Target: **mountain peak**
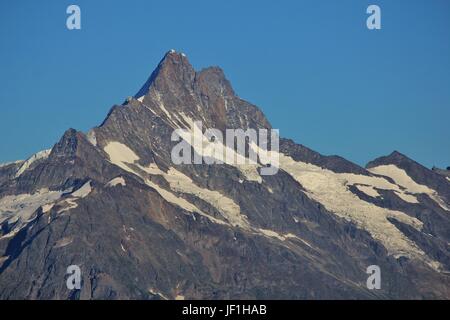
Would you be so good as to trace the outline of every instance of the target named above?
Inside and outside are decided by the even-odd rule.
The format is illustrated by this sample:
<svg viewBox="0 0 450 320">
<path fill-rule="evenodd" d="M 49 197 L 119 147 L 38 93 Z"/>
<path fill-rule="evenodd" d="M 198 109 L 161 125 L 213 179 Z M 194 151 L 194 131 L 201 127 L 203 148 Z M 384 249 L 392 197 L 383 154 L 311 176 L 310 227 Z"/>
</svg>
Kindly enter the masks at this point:
<svg viewBox="0 0 450 320">
<path fill-rule="evenodd" d="M 223 71 L 220 67 L 216 66 L 205 68 L 201 70 L 201 71 L 197 73 L 197 85 L 204 87 L 210 87 L 209 91 L 213 90 L 219 95 L 234 96 L 235 93 L 230 83 L 227 79 Z"/>
<path fill-rule="evenodd" d="M 190 63 L 185 54 L 170 50 L 163 57 L 156 68 L 137 94 L 129 98 L 122 104 L 134 107 L 137 112 L 146 109 L 140 108 L 144 105 L 159 117 L 165 118 L 170 125 L 175 126 L 186 125 L 178 123 L 181 113 L 197 120 L 201 119 L 211 127 L 223 130 L 227 128 L 271 128 L 270 124 L 261 111 L 255 106 L 237 97 L 223 70 L 219 67 L 215 66 L 205 68 L 197 72 Z M 102 128 L 109 119 L 115 119 L 113 115 L 121 112 L 120 105 L 112 108 L 102 125 Z"/>
<path fill-rule="evenodd" d="M 164 87 L 168 85 L 172 87 L 173 84 L 188 83 L 194 79 L 195 75 L 195 71 L 184 53 L 179 53 L 172 49 L 171 48 L 163 57 L 154 71 L 153 71 L 148 79 L 135 96 L 136 99 L 146 95 L 149 91 L 151 86 L 155 85 L 158 87 Z"/>
<path fill-rule="evenodd" d="M 266 146 L 257 132 L 258 141 L 229 139 L 226 129 L 270 129 L 271 125 L 258 107 L 232 94 L 231 86 L 220 67 L 210 67 L 196 72 L 182 53 L 168 51 L 146 83 L 137 99 L 129 99 L 125 105 L 114 106 L 101 126 L 91 129 L 87 135 L 74 129 L 68 129 L 47 157 L 36 157 L 26 163 L 0 168 L 0 299 L 148 299 L 185 297 L 189 299 L 226 299 L 230 297 L 254 299 L 402 299 L 425 298 L 449 299 L 448 272 L 450 268 L 450 255 L 445 244 L 450 241 L 450 190 L 447 177 L 422 167 L 397 151 L 376 160 L 381 164 L 393 164 L 404 173 L 391 167 L 372 175 L 362 168 L 338 156 L 324 156 L 291 140 L 280 139 L 279 150 L 274 150 L 273 140 Z M 383 271 L 383 290 L 377 293 L 365 289 L 364 269 L 348 266 L 364 266 L 376 262 Z M 62 285 L 68 262 L 82 265 L 81 288 L 75 293 Z M 262 175 L 262 156 L 280 169 L 276 175 Z M 212 129 L 213 142 L 204 132 L 197 144 L 194 121 L 201 121 L 201 128 Z M 250 149 L 257 142 L 257 163 L 252 163 Z M 172 139 L 177 129 L 183 129 L 179 142 Z M 176 152 L 183 158 L 180 164 L 171 156 Z M 252 261 L 258 261 L 265 267 L 253 268 Z M 276 159 L 259 148 L 279 154 Z"/>
<path fill-rule="evenodd" d="M 433 171 L 417 162 L 405 155 L 397 151 L 393 151 L 391 154 L 377 158 L 366 165 L 367 170 L 373 168 L 380 166 L 393 165 L 399 169 L 404 170 L 407 175 L 418 184 L 425 185 L 431 188 L 447 199 L 450 199 L 450 191 L 448 187 L 448 183 L 445 178 L 445 175 L 439 174 L 436 169 Z"/>
<path fill-rule="evenodd" d="M 388 155 L 379 157 L 369 162 L 366 166 L 366 168 L 370 168 L 375 167 L 381 165 L 385 165 L 392 164 L 397 165 L 401 163 L 415 163 L 415 161 L 403 154 L 398 151 L 395 150 Z"/>
<path fill-rule="evenodd" d="M 395 150 L 389 155 L 388 156 L 388 157 L 403 158 L 408 158 L 407 156 L 403 154 L 396 150 Z"/>
<path fill-rule="evenodd" d="M 183 61 L 189 63 L 187 56 L 184 53 L 175 51 L 173 48 L 165 53 L 160 63 L 160 64 L 165 62 L 170 61 L 177 63 L 182 63 Z"/>
</svg>

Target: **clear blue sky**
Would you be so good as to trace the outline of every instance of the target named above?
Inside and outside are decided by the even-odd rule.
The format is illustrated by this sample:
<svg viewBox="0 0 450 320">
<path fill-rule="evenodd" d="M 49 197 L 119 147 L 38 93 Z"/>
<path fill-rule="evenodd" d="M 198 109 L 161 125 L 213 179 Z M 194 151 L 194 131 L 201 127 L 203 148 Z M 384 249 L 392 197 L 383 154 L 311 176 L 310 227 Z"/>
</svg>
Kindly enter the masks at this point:
<svg viewBox="0 0 450 320">
<path fill-rule="evenodd" d="M 54 1 L 0 1 L 0 162 L 23 159 L 35 152 L 52 146 L 69 126 L 85 131 L 101 122 L 113 104 L 121 104 L 127 96 L 135 94 L 167 50 L 172 48 L 186 53 L 196 69 L 217 64 L 224 69 L 239 96 L 259 106 L 281 134 L 325 154 L 337 154 L 363 165 L 371 159 L 398 150 L 427 166 L 436 165 L 443 167 L 450 164 L 450 0 L 380 0 L 240 1 L 236 0 L 170 1 L 122 1 L 90 0 Z M 369 4 L 378 4 L 382 11 L 382 31 L 369 31 L 366 27 L 366 9 Z M 80 5 L 82 13 L 82 31 L 66 30 L 66 9 L 69 4 Z"/>
</svg>

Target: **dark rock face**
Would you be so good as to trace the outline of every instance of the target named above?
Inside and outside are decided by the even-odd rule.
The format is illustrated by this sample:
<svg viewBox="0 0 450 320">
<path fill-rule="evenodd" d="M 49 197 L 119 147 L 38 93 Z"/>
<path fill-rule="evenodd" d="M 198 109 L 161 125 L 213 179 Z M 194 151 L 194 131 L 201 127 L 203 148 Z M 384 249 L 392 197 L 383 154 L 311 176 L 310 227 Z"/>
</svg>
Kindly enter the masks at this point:
<svg viewBox="0 0 450 320">
<path fill-rule="evenodd" d="M 169 51 L 136 95 L 122 105 L 114 106 L 103 123 L 86 134 L 69 129 L 47 156 L 31 163 L 28 169 L 17 175 L 21 163 L 0 167 L 0 298 L 7 299 L 283 299 L 429 299 L 450 297 L 449 268 L 450 214 L 444 207 L 449 205 L 449 183 L 444 177 L 398 154 L 374 160 L 366 169 L 337 156 L 325 156 L 287 139 L 280 139 L 281 167 L 276 175 L 264 176 L 235 165 L 224 164 L 174 165 L 171 159 L 171 135 L 175 128 L 188 128 L 190 121 L 201 120 L 205 128 L 224 130 L 228 128 L 272 128 L 263 113 L 255 106 L 237 97 L 221 69 L 214 67 L 196 72 L 183 54 Z M 393 179 L 371 172 L 370 168 L 389 164 L 402 168 L 415 182 L 435 190 L 437 195 L 407 191 Z M 366 286 L 366 267 L 377 264 L 383 272 L 381 290 L 369 290 Z M 83 273 L 81 290 L 68 290 L 66 268 L 77 264 Z M 374 220 L 373 215 L 386 214 L 386 220 Z M 385 229 L 392 233 L 392 241 L 384 239 Z M 371 187 L 378 197 L 366 190 Z M 358 210 L 368 210 L 364 216 Z"/>
<path fill-rule="evenodd" d="M 433 171 L 445 177 L 446 177 L 450 178 L 450 167 L 447 167 L 447 169 L 442 169 L 435 167 L 433 167 L 432 170 Z"/>
<path fill-rule="evenodd" d="M 282 139 L 280 145 L 280 151 L 284 153 L 292 156 L 295 160 L 313 164 L 333 171 L 339 173 L 352 173 L 366 175 L 370 174 L 365 169 L 343 158 L 338 156 L 325 156 L 318 153 L 302 145 L 297 144 L 293 141 L 289 139 Z"/>
<path fill-rule="evenodd" d="M 17 172 L 23 163 L 23 161 L 19 162 L 6 164 L 0 167 L 0 185 L 14 178 Z"/>
</svg>

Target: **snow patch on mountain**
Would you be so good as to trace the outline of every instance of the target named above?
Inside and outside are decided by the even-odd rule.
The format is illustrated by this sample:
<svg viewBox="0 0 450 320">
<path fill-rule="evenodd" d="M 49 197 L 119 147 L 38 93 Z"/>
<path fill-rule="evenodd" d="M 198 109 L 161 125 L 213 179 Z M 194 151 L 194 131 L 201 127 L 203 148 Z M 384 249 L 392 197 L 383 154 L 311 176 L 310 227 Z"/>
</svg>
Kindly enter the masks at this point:
<svg viewBox="0 0 450 320">
<path fill-rule="evenodd" d="M 273 230 L 263 229 L 251 226 L 246 215 L 242 214 L 239 205 L 229 198 L 217 191 L 211 190 L 197 186 L 190 178 L 174 168 L 169 168 L 167 173 L 160 170 L 156 164 L 151 164 L 145 168 L 137 163 L 139 157 L 127 146 L 118 142 L 109 142 L 104 149 L 109 156 L 112 163 L 129 172 L 143 179 L 146 184 L 158 192 L 166 201 L 182 208 L 189 212 L 195 212 L 206 217 L 212 222 L 233 227 L 238 227 L 250 232 L 284 241 L 288 239 L 296 239 L 308 245 L 307 242 L 292 234 L 283 235 Z M 192 195 L 208 203 L 220 212 L 227 222 L 216 218 L 204 212 L 188 201 L 161 187 L 146 177 L 145 174 L 163 176 L 169 184 L 172 191 L 179 192 Z M 137 169 L 130 167 L 134 165 Z"/>
<path fill-rule="evenodd" d="M 92 145 L 97 146 L 97 141 L 95 132 L 92 128 L 92 130 L 89 130 L 86 136 L 87 136 L 87 139 Z"/>
<path fill-rule="evenodd" d="M 82 187 L 75 191 L 71 194 L 74 197 L 79 198 L 83 198 L 90 194 L 92 190 L 91 181 L 87 181 Z"/>
<path fill-rule="evenodd" d="M 0 168 L 1 168 L 11 165 L 19 164 L 25 162 L 24 160 L 19 160 L 15 161 L 3 163 L 0 164 Z"/>
<path fill-rule="evenodd" d="M 374 198 L 382 196 L 378 193 L 378 192 L 373 186 L 361 185 L 355 185 L 356 188 L 360 191 L 364 193 L 369 196 Z"/>
<path fill-rule="evenodd" d="M 73 241 L 73 237 L 65 237 L 58 240 L 53 247 L 53 249 L 61 248 L 71 244 Z"/>
<path fill-rule="evenodd" d="M 373 173 L 389 177 L 395 181 L 395 183 L 407 189 L 409 192 L 419 194 L 417 193 L 422 193 L 429 194 L 435 192 L 435 191 L 424 185 L 421 185 L 417 183 L 403 170 L 394 165 L 383 165 L 375 167 L 368 169 L 368 170 Z"/>
<path fill-rule="evenodd" d="M 173 122 L 172 116 L 168 110 L 166 109 L 162 100 L 161 94 L 159 92 L 155 91 L 155 95 L 156 99 L 155 99 L 158 104 L 159 107 L 171 122 L 175 125 Z"/>
<path fill-rule="evenodd" d="M 169 298 L 162 293 L 157 291 L 156 289 L 152 288 L 148 289 L 149 293 L 155 296 L 159 296 L 161 299 L 166 300 L 170 300 Z"/>
<path fill-rule="evenodd" d="M 134 170 L 130 168 L 127 164 L 131 164 L 140 159 L 130 148 L 123 144 L 118 142 L 113 141 L 108 143 L 104 148 L 104 150 L 109 156 L 111 162 L 116 165 L 127 171 L 134 173 Z"/>
<path fill-rule="evenodd" d="M 240 211 L 240 207 L 231 199 L 216 191 L 214 191 L 197 186 L 190 178 L 174 168 L 170 168 L 167 174 L 164 174 L 164 178 L 168 181 L 172 190 L 193 195 L 205 201 L 218 210 L 231 225 L 240 227 L 244 229 L 249 229 L 249 224 L 246 216 L 242 215 Z"/>
<path fill-rule="evenodd" d="M 216 161 L 225 163 L 238 169 L 247 180 L 262 183 L 262 178 L 258 171 L 259 164 L 251 159 L 240 154 L 226 145 L 217 141 L 213 143 L 217 143 L 219 150 L 221 147 L 222 152 L 221 156 L 214 153 L 206 153 L 205 148 L 212 143 L 203 133 L 192 118 L 181 112 L 180 114 L 185 121 L 189 126 L 189 128 L 180 132 L 180 137 L 190 145 L 197 154 L 203 155 L 207 154 L 208 157 L 212 158 Z M 194 134 L 198 135 L 198 138 L 194 140 Z M 197 139 L 201 143 L 195 143 Z"/>
<path fill-rule="evenodd" d="M 369 232 L 373 238 L 381 242 L 388 250 L 391 255 L 402 255 L 417 258 L 423 260 L 433 268 L 438 269 L 440 264 L 428 258 L 424 252 L 411 240 L 402 233 L 388 218 L 392 218 L 409 225 L 420 231 L 423 225 L 421 221 L 402 212 L 379 207 L 371 203 L 362 200 L 350 191 L 348 187 L 349 181 L 361 183 L 370 181 L 374 177 L 367 176 L 355 177 L 358 175 L 336 173 L 330 170 L 319 167 L 312 164 L 296 161 L 290 157 L 280 153 L 279 157 L 280 161 L 281 169 L 288 173 L 306 189 L 306 194 L 312 199 L 322 204 L 329 211 L 345 219 L 353 222 L 361 228 Z"/>
<path fill-rule="evenodd" d="M 47 213 L 51 211 L 51 210 L 54 206 L 54 203 L 48 203 L 50 204 L 43 205 L 42 208 L 43 213 Z"/>
<path fill-rule="evenodd" d="M 224 222 L 205 213 L 187 200 L 172 193 L 161 187 L 147 178 L 138 171 L 130 167 L 130 165 L 134 165 L 139 169 L 149 174 L 156 174 L 163 173 L 155 166 L 150 166 L 146 168 L 134 163 L 140 158 L 127 146 L 118 142 L 111 142 L 103 149 L 109 156 L 111 162 L 124 170 L 133 174 L 143 179 L 145 183 L 159 193 L 166 201 L 183 209 L 189 212 L 196 212 L 207 217 L 207 218 L 216 223 L 226 224 Z"/>
<path fill-rule="evenodd" d="M 164 199 L 170 203 L 179 207 L 191 213 L 196 212 L 207 217 L 211 220 L 216 223 L 220 223 L 224 224 L 223 222 L 210 216 L 195 206 L 195 205 L 183 198 L 178 196 L 171 192 L 166 190 L 150 180 L 145 179 L 146 184 L 156 190 Z"/>
<path fill-rule="evenodd" d="M 390 182 L 386 179 L 382 177 L 373 176 L 365 175 L 361 175 L 350 173 L 340 173 L 338 177 L 343 178 L 347 185 L 353 185 L 359 189 L 374 194 L 375 188 L 378 189 L 394 191 L 397 195 L 406 195 L 404 190 L 397 185 Z M 412 196 L 406 196 L 401 199 L 407 202 L 414 203 L 418 203 L 417 199 Z M 373 191 L 371 191 L 367 188 L 358 188 L 362 186 L 367 186 L 372 187 Z"/>
<path fill-rule="evenodd" d="M 57 213 L 59 214 L 69 211 L 78 207 L 78 204 L 75 202 L 76 198 L 68 198 L 57 204 L 63 208 L 59 209 Z"/>
<path fill-rule="evenodd" d="M 48 158 L 51 152 L 51 149 L 47 149 L 39 152 L 35 154 L 25 161 L 19 169 L 16 174 L 16 178 L 23 174 L 24 172 L 30 168 L 33 163 L 39 160 Z"/>
<path fill-rule="evenodd" d="M 84 198 L 88 196 L 92 191 L 91 181 L 88 181 L 81 187 L 75 191 L 71 193 L 71 197 L 63 199 L 62 201 L 58 203 L 58 206 L 61 207 L 58 211 L 58 214 L 68 211 L 69 211 L 78 207 L 78 205 L 77 201 Z"/>
<path fill-rule="evenodd" d="M 389 177 L 395 181 L 395 183 L 406 189 L 409 192 L 415 194 L 426 194 L 440 206 L 445 210 L 450 211 L 450 210 L 443 200 L 441 199 L 436 191 L 432 189 L 427 186 L 419 184 L 415 181 L 407 174 L 405 170 L 401 169 L 394 165 L 391 164 L 387 165 L 382 165 L 378 166 L 368 169 L 370 172 L 381 175 Z"/>
<path fill-rule="evenodd" d="M 281 234 L 273 230 L 258 228 L 251 225 L 246 215 L 242 214 L 240 206 L 231 199 L 217 191 L 211 190 L 197 186 L 192 180 L 192 179 L 174 168 L 172 167 L 165 173 L 158 169 L 154 168 L 151 171 L 155 174 L 159 174 L 163 176 L 169 184 L 172 190 L 192 195 L 197 197 L 208 203 L 220 212 L 222 215 L 228 222 L 230 226 L 242 228 L 244 230 L 252 232 L 282 241 L 289 239 L 296 239 L 311 247 L 311 245 L 302 239 L 292 234 Z"/>
<path fill-rule="evenodd" d="M 419 204 L 420 202 L 418 200 L 414 195 L 408 194 L 404 192 L 395 192 L 396 195 L 404 201 L 407 202 L 414 204 Z"/>
<path fill-rule="evenodd" d="M 19 223 L 15 230 L 17 231 L 31 218 L 33 214 L 39 207 L 43 206 L 43 210 L 49 208 L 46 206 L 55 201 L 61 197 L 64 191 L 50 191 L 45 188 L 39 190 L 33 194 L 27 194 L 9 195 L 0 199 L 0 224 L 5 221 L 14 222 L 18 221 Z"/>
<path fill-rule="evenodd" d="M 126 183 L 124 178 L 122 177 L 117 177 L 109 181 L 106 185 L 108 187 L 114 187 L 119 185 L 120 186 L 126 186 Z"/>
<path fill-rule="evenodd" d="M 10 256 L 0 256 L 0 266 L 6 261 L 8 260 Z"/>
</svg>

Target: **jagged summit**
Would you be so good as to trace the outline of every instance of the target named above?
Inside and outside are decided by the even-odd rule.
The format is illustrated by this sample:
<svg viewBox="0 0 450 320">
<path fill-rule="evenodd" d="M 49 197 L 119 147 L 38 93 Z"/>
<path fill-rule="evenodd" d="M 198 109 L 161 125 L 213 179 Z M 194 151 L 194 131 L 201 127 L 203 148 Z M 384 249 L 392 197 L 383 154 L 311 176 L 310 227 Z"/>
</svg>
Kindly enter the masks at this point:
<svg viewBox="0 0 450 320">
<path fill-rule="evenodd" d="M 206 126 L 223 130 L 227 128 L 271 128 L 271 125 L 259 108 L 239 98 L 234 91 L 221 68 L 216 66 L 208 67 L 196 72 L 185 54 L 171 50 L 166 53 L 145 83 L 134 97 L 127 100 L 124 105 L 134 106 L 136 111 L 149 111 L 161 118 L 172 127 L 185 127 L 187 117 L 193 120 L 201 120 Z M 119 106 L 113 106 L 102 126 L 122 112 Z"/>
<path fill-rule="evenodd" d="M 151 85 L 156 82 L 173 81 L 192 81 L 195 74 L 195 71 L 188 59 L 184 53 L 178 53 L 172 49 L 165 54 L 159 63 L 156 69 L 153 71 L 148 79 L 141 88 L 134 96 L 137 99 L 144 96 L 148 94 Z"/>
<path fill-rule="evenodd" d="M 220 67 L 216 66 L 207 67 L 198 71 L 194 70 L 187 57 L 184 53 L 179 53 L 173 50 L 171 50 L 166 53 L 150 76 L 135 96 L 136 99 L 142 98 L 148 94 L 152 85 L 159 91 L 163 91 L 169 89 L 181 89 L 176 87 L 182 85 L 187 89 L 193 91 L 197 90 L 214 91 L 213 94 L 220 94 L 228 96 L 235 96 L 235 93 L 230 83 L 226 78 L 224 72 Z"/>
</svg>

